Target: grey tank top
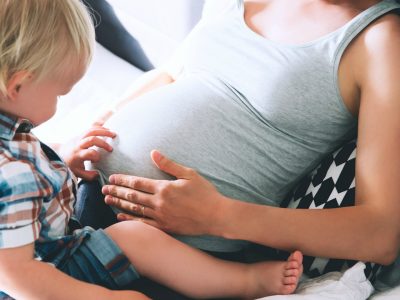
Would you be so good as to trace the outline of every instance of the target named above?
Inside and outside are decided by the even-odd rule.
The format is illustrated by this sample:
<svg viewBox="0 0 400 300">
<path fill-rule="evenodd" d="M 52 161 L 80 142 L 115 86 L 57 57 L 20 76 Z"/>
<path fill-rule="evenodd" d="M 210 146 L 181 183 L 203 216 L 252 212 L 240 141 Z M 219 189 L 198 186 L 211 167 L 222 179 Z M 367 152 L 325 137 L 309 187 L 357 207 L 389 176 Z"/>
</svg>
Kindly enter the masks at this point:
<svg viewBox="0 0 400 300">
<path fill-rule="evenodd" d="M 338 86 L 338 67 L 342 54 L 351 41 L 372 22 L 381 16 L 400 7 L 395 1 L 383 1 L 369 8 L 335 31 L 313 41 L 299 45 L 287 45 L 269 41 L 248 28 L 243 18 L 244 8 L 243 1 L 233 0 L 213 0 L 207 2 L 203 17 L 178 51 L 171 64 L 182 69 L 182 75 L 173 83 L 145 94 L 126 106 L 112 117 L 106 125 L 117 132 L 118 137 L 110 142 L 115 150 L 110 154 L 101 151 L 102 160 L 93 167 L 101 171 L 104 181 L 113 173 L 123 173 L 159 179 L 172 179 L 160 171 L 151 163 L 150 154 L 151 149 L 158 149 L 175 161 L 193 168 L 213 183 L 224 195 L 244 201 L 273 206 L 278 206 L 290 189 L 326 155 L 356 134 L 357 122 L 344 105 Z M 207 236 L 175 236 L 180 240 L 195 247 L 212 251 L 236 251 L 245 246 L 246 242 Z"/>
</svg>

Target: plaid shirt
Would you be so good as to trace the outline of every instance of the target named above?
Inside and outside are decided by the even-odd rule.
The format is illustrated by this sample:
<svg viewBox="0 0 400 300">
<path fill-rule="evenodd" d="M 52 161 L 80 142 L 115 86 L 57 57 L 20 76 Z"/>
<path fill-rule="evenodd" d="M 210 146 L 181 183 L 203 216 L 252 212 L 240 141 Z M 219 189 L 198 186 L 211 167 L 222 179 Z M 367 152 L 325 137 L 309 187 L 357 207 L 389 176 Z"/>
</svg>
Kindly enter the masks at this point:
<svg viewBox="0 0 400 300">
<path fill-rule="evenodd" d="M 68 236 L 68 223 L 72 215 L 75 198 L 75 178 L 66 165 L 53 150 L 40 142 L 30 131 L 34 126 L 28 121 L 0 113 L 0 249 L 17 247 L 35 242 L 35 248 L 36 256 L 46 261 L 52 261 L 58 255 L 57 261 L 61 260 L 59 256 L 60 252 L 65 252 L 65 248 L 72 249 L 76 242 L 82 239 L 80 235 Z"/>
</svg>

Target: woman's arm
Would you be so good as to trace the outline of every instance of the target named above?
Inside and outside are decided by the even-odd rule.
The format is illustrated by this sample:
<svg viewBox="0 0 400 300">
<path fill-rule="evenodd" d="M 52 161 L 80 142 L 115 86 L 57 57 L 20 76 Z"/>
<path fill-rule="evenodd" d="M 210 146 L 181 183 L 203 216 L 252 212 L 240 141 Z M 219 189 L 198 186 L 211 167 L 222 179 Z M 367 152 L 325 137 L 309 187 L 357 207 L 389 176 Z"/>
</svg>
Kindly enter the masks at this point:
<svg viewBox="0 0 400 300">
<path fill-rule="evenodd" d="M 395 259 L 399 247 L 400 227 L 400 117 L 400 87 L 398 83 L 400 76 L 400 21 L 397 16 L 389 15 L 384 17 L 365 33 L 356 54 L 358 58 L 354 65 L 357 81 L 361 91 L 356 170 L 356 206 L 343 208 L 324 210 L 299 210 L 271 207 L 243 202 L 224 197 L 208 182 L 193 170 L 181 166 L 153 151 L 152 157 L 157 166 L 162 170 L 178 178 L 175 182 L 157 181 L 121 175 L 113 175 L 111 179 L 112 186 L 104 186 L 103 193 L 108 194 L 106 202 L 135 212 L 135 204 L 146 206 L 146 218 L 142 221 L 168 231 L 184 234 L 207 234 L 236 239 L 243 239 L 273 247 L 287 250 L 298 249 L 308 255 L 336 258 L 343 258 L 389 264 Z M 129 218 L 126 214 L 120 218 Z"/>
<path fill-rule="evenodd" d="M 121 100 L 116 107 L 118 109 L 131 101 L 136 98 L 148 92 L 157 88 L 171 83 L 175 81 L 175 78 L 170 75 L 169 73 L 162 69 L 155 69 L 145 73 L 140 77 L 136 80 L 135 80 L 133 84 L 123 96 Z"/>
<path fill-rule="evenodd" d="M 233 239 L 241 239 L 288 251 L 298 249 L 308 255 L 369 261 L 388 264 L 395 259 L 397 252 L 397 234 L 399 225 L 393 224 L 398 222 L 399 214 L 393 207 L 386 210 L 391 212 L 385 215 L 372 205 L 362 204 L 352 207 L 323 210 L 288 209 L 248 203 L 225 197 L 218 192 L 214 186 L 195 171 L 175 163 L 157 152 L 152 152 L 153 160 L 161 170 L 178 178 L 174 181 L 163 181 L 118 174 L 110 176 L 110 185 L 102 187 L 106 203 L 131 212 L 138 216 L 123 214 L 117 215 L 120 220 L 136 219 L 168 232 L 189 235 L 213 235 Z M 144 218 L 140 213 L 142 204 L 145 208 Z"/>
<path fill-rule="evenodd" d="M 17 299 L 64 299 L 68 300 L 73 299 L 93 299 L 94 295 L 96 299 L 102 299 L 106 300 L 115 299 L 137 299 L 143 300 L 148 298 L 141 294 L 131 291 L 112 291 L 102 287 L 82 282 L 72 278 L 50 265 L 33 259 L 33 243 L 22 247 L 6 249 L 0 249 L 0 290 Z"/>
<path fill-rule="evenodd" d="M 126 91 L 119 101 L 113 103 L 111 108 L 102 113 L 95 121 L 94 125 L 102 125 L 118 110 L 131 101 L 144 94 L 159 87 L 169 84 L 175 81 L 175 78 L 166 71 L 162 69 L 154 69 L 143 74 L 142 76 L 135 80 L 131 87 Z"/>
</svg>

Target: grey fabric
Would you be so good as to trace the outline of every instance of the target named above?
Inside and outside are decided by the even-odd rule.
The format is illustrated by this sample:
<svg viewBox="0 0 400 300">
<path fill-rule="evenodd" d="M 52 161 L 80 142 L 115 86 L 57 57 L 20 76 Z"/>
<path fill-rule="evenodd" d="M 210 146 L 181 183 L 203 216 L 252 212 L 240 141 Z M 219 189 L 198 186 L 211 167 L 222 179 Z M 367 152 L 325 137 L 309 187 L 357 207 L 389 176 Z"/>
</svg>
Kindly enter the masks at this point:
<svg viewBox="0 0 400 300">
<path fill-rule="evenodd" d="M 203 18 L 178 51 L 183 73 L 175 83 L 157 89 L 137 99 L 113 116 L 106 125 L 118 133 L 118 137 L 113 141 L 114 150 L 111 154 L 103 153 L 103 160 L 94 167 L 101 169 L 104 180 L 112 173 L 124 173 L 153 178 L 172 179 L 154 167 L 150 159 L 150 150 L 158 149 L 173 160 L 196 169 L 216 186 L 220 192 L 230 197 L 246 201 L 268 205 L 278 206 L 290 189 L 324 157 L 356 134 L 357 122 L 344 105 L 339 92 L 337 78 L 338 65 L 343 52 L 356 35 L 381 15 L 400 7 L 395 1 L 382 1 L 362 13 L 339 29 L 316 40 L 300 45 L 285 45 L 267 40 L 249 29 L 243 20 L 243 0 L 230 0 L 221 8 L 221 1 L 208 1 Z M 237 251 L 246 243 L 213 237 L 177 237 L 183 241 L 198 248 L 213 251 Z"/>
</svg>

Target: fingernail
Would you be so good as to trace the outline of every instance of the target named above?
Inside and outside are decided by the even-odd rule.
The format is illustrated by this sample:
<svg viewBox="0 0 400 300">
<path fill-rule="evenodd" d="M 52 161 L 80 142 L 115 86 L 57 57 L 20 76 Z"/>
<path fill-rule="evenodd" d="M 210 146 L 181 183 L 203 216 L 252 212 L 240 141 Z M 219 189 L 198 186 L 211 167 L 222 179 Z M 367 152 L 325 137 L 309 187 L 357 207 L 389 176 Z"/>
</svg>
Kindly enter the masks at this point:
<svg viewBox="0 0 400 300">
<path fill-rule="evenodd" d="M 113 184 L 115 180 L 115 176 L 113 175 L 112 174 L 109 178 L 109 182 Z"/>
<path fill-rule="evenodd" d="M 109 190 L 108 186 L 103 186 L 102 188 L 102 192 L 103 194 L 107 194 L 109 191 Z"/>
<path fill-rule="evenodd" d="M 160 160 L 162 157 L 161 153 L 157 150 L 153 150 L 153 155 L 156 160 Z"/>
<path fill-rule="evenodd" d="M 113 200 L 112 201 L 112 197 L 107 195 L 104 199 L 105 203 L 108 204 L 112 204 Z"/>
</svg>

